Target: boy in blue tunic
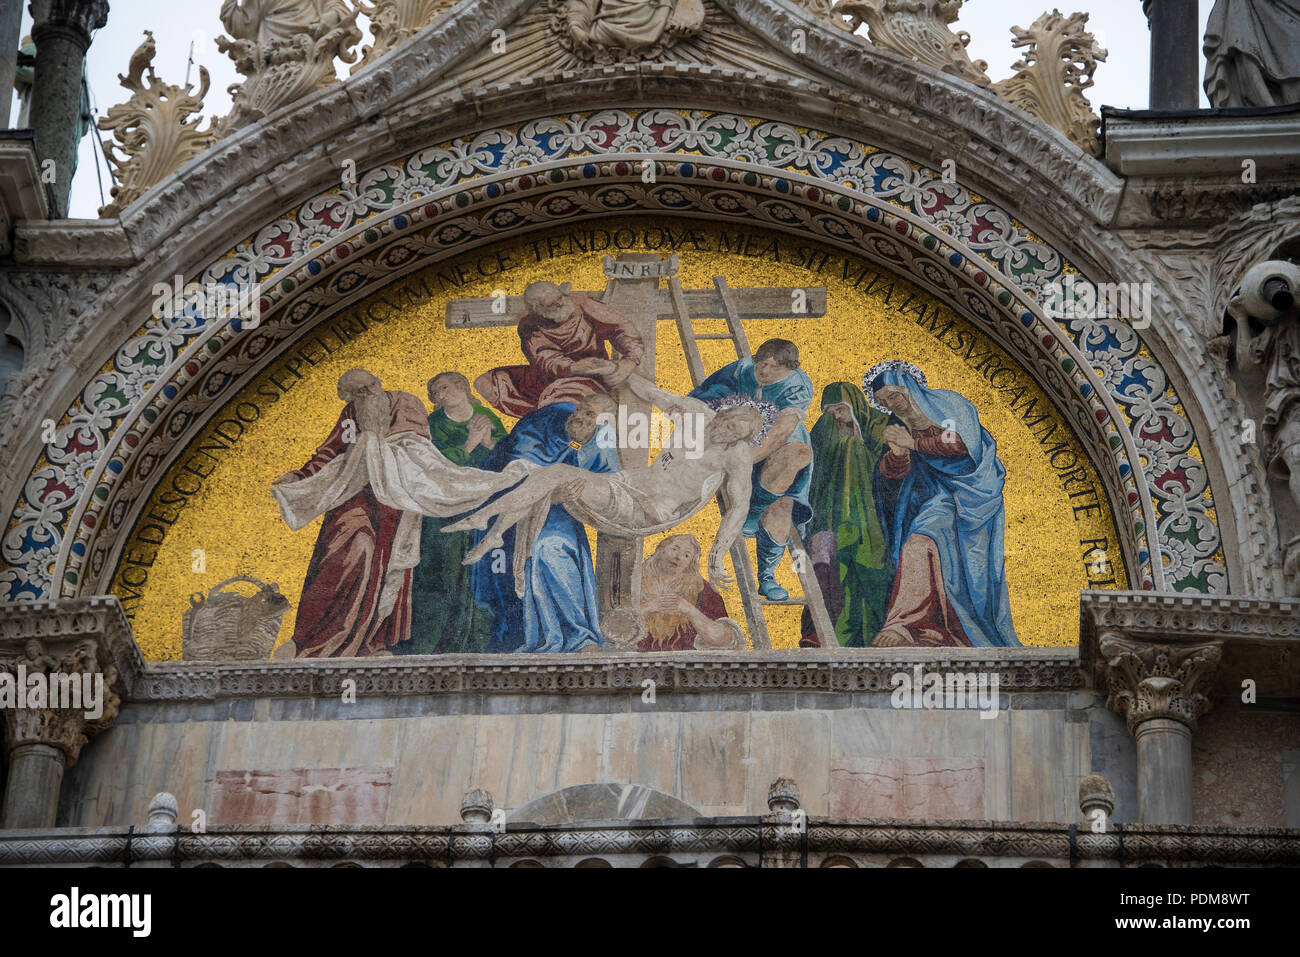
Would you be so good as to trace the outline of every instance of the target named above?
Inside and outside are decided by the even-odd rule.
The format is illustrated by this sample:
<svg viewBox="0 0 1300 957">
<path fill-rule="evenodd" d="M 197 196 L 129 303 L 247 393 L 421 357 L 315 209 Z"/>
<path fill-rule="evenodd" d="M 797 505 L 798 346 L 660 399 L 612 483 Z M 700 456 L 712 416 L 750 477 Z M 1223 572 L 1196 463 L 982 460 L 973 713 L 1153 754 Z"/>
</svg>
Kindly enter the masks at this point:
<svg viewBox="0 0 1300 957">
<path fill-rule="evenodd" d="M 760 592 L 769 600 L 787 600 L 788 592 L 775 581 L 775 570 L 785 552 L 792 524 L 802 532 L 812 515 L 810 496 L 813 455 L 809 433 L 803 422 L 814 394 L 811 379 L 801 370 L 797 345 L 785 339 L 770 339 L 761 344 L 751 357 L 742 358 L 715 372 L 689 394 L 705 402 L 737 395 L 773 404 L 780 412 L 753 450 L 752 494 L 744 534 L 755 538 Z"/>
</svg>

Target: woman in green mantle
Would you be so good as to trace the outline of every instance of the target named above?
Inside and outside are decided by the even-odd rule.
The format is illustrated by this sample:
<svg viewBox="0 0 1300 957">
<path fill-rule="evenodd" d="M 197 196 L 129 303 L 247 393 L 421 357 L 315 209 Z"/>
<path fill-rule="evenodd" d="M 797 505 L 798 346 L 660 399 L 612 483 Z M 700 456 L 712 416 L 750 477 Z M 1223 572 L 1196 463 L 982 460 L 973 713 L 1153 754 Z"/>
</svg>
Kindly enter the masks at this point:
<svg viewBox="0 0 1300 957">
<path fill-rule="evenodd" d="M 836 381 L 825 387 L 821 400 L 822 413 L 810 435 L 814 452 L 811 497 L 813 516 L 809 526 L 809 553 L 841 646 L 865 647 L 883 624 L 894 571 L 873 498 L 873 481 L 876 465 L 884 451 L 882 432 L 890 416 L 871 407 L 857 384 Z M 805 609 L 801 645 L 816 647 L 819 643 Z"/>
<path fill-rule="evenodd" d="M 474 532 L 442 534 L 441 525 L 458 519 L 423 517 L 420 560 L 413 572 L 411 638 L 392 649 L 398 654 L 485 653 L 492 635 L 493 616 L 490 610 L 473 602 L 472 566 L 462 565 L 462 559 L 474 543 Z M 481 467 L 494 447 L 508 432 L 497 415 L 474 397 L 468 378 L 457 372 L 447 370 L 428 381 L 428 395 L 435 408 L 428 420 L 432 442 L 455 465 Z"/>
</svg>

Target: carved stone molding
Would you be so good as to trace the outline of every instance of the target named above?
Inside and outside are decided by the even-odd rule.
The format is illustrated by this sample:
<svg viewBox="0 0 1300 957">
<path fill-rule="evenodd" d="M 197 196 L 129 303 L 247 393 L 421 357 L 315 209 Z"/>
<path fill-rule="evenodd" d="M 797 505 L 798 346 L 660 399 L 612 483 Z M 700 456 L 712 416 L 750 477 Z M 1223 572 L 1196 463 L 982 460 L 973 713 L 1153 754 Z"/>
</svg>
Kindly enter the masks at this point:
<svg viewBox="0 0 1300 957">
<path fill-rule="evenodd" d="M 695 866 L 716 866 L 721 855 L 748 867 L 787 867 L 786 855 L 799 850 L 804 839 L 784 814 L 759 817 L 723 817 L 638 821 L 634 828 L 622 823 L 575 823 L 553 826 L 507 823 L 501 833 L 488 832 L 478 823 L 438 827 L 370 827 L 306 826 L 271 828 L 227 828 L 211 825 L 205 833 L 142 834 L 121 828 L 78 828 L 0 832 L 0 867 L 28 867 L 68 864 L 115 866 L 159 861 L 184 866 L 262 867 L 273 861 L 305 867 L 329 867 L 344 862 L 371 865 L 413 863 L 437 867 L 480 865 L 508 867 L 520 860 L 562 868 L 596 856 L 620 867 L 639 867 L 652 857 Z M 904 855 L 931 867 L 948 867 L 973 858 L 995 867 L 1043 866 L 1068 867 L 1077 860 L 1111 868 L 1148 864 L 1300 866 L 1300 829 L 1116 825 L 1101 834 L 1073 830 L 1069 824 L 1018 824 L 1003 822 L 809 818 L 806 830 L 807 866 L 879 866 Z"/>
<path fill-rule="evenodd" d="M 116 603 L 90 601 L 57 610 L 8 605 L 0 607 L 0 671 L 13 676 L 17 692 L 25 700 L 0 710 L 4 723 L 6 752 L 27 744 L 44 744 L 62 751 L 69 767 L 75 763 L 89 738 L 111 726 L 117 717 L 131 668 L 138 666 L 138 653 Z M 79 707 L 56 707 L 52 697 L 58 684 L 61 695 L 67 693 L 68 681 L 77 683 Z M 103 693 L 94 710 L 81 696 L 83 676 L 90 676 Z M 40 676 L 41 700 L 37 705 L 26 700 L 31 696 L 26 685 L 33 676 Z M 129 669 L 125 675 L 118 669 L 119 661 Z"/>
<path fill-rule="evenodd" d="M 52 270 L 0 270 L 0 299 L 7 305 L 16 321 L 5 331 L 19 340 L 24 350 L 24 366 L 7 388 L 13 399 L 6 415 L 0 419 L 0 446 L 12 449 L 17 447 L 15 432 L 24 427 L 32 429 L 31 436 L 39 435 L 41 417 L 35 411 L 42 404 L 39 397 L 48 380 L 61 366 L 66 372 L 69 352 L 96 331 L 90 317 L 100 315 L 94 305 L 121 285 L 123 274 L 97 270 L 76 271 Z"/>
<path fill-rule="evenodd" d="M 1102 632 L 1112 632 L 1130 640 L 1165 641 L 1253 640 L 1268 643 L 1300 643 L 1300 599 L 1262 600 L 1248 597 L 1210 596 L 1182 593 L 1158 593 L 1127 591 L 1084 591 L 1081 596 L 1082 648 L 1090 644 L 1087 640 Z"/>
<path fill-rule="evenodd" d="M 127 698 L 131 696 L 135 683 L 146 667 L 117 597 L 109 596 L 22 603 L 0 603 L 0 653 L 10 657 L 20 654 L 30 640 L 38 640 L 50 647 L 69 646 L 88 639 L 95 641 L 97 661 L 106 668 L 116 669 L 120 685 L 115 688 Z"/>
<path fill-rule="evenodd" d="M 418 32 L 454 6 L 457 0 L 375 0 L 371 4 L 363 0 L 358 0 L 359 9 L 369 20 L 374 43 L 363 48 L 360 61 L 352 67 L 352 73 L 357 72 Z"/>
<path fill-rule="evenodd" d="M 843 648 L 838 654 L 808 650 L 759 653 L 696 652 L 641 656 L 588 656 L 520 654 L 491 656 L 459 655 L 394 659 L 285 660 L 244 666 L 170 662 L 149 664 L 137 680 L 132 701 L 212 700 L 235 697 L 338 697 L 346 680 L 354 682 L 357 694 L 398 696 L 464 693 L 503 694 L 639 694 L 645 680 L 654 681 L 658 694 L 717 692 L 791 691 L 833 693 L 880 693 L 892 690 L 892 676 L 921 664 L 928 670 L 984 673 L 997 670 L 1002 691 L 1054 691 L 1076 689 L 1083 684 L 1073 649 L 1044 649 L 946 650 L 941 654 L 927 654 L 929 648 L 888 655 L 869 651 L 855 655 Z"/>
</svg>

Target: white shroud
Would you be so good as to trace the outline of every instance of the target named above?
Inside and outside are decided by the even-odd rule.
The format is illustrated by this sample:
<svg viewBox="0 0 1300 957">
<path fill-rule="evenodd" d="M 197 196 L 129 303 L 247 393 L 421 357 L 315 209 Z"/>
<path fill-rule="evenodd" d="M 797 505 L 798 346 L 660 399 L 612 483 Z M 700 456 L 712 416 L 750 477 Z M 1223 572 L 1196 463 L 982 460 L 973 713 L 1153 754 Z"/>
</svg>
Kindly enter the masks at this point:
<svg viewBox="0 0 1300 957">
<path fill-rule="evenodd" d="M 411 431 L 385 437 L 366 431 L 342 454 L 335 457 L 310 477 L 271 487 L 282 516 L 291 529 L 301 529 L 321 515 L 345 503 L 368 484 L 379 503 L 402 511 L 380 599 L 380 618 L 390 614 L 406 570 L 419 563 L 421 516 L 452 517 L 481 506 L 493 495 L 516 485 L 539 465 L 520 460 L 510 462 L 501 473 L 457 465 L 449 461 L 429 439 Z M 521 568 L 517 571 L 517 587 L 522 589 Z"/>
</svg>

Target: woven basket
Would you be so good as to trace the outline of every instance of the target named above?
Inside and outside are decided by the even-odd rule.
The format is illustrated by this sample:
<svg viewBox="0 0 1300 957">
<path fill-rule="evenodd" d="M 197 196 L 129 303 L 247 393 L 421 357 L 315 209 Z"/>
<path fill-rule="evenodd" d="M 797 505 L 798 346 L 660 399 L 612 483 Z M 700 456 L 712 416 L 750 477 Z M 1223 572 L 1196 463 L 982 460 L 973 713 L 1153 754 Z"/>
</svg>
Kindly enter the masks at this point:
<svg viewBox="0 0 1300 957">
<path fill-rule="evenodd" d="M 278 635 L 283 617 L 290 607 L 289 602 L 279 593 L 277 584 L 267 584 L 248 576 L 236 576 L 216 585 L 205 598 L 200 592 L 191 596 L 191 608 L 183 614 L 182 656 L 184 660 L 263 660 L 269 658 Z M 224 589 L 237 582 L 246 582 L 258 588 L 257 595 L 247 596 Z"/>
</svg>

